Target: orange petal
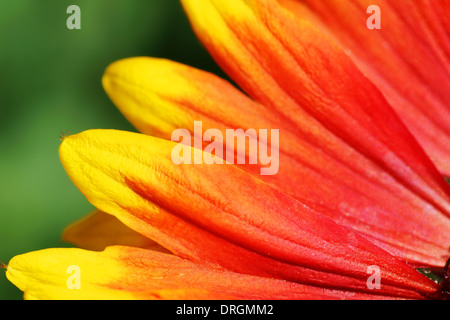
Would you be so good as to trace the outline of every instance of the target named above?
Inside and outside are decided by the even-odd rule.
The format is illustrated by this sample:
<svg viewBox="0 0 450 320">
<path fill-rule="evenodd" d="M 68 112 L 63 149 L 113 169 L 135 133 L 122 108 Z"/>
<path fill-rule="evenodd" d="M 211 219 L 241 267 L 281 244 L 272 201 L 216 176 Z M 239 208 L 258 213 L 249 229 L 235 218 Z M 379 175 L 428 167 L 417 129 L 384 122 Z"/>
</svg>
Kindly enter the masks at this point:
<svg viewBox="0 0 450 320">
<path fill-rule="evenodd" d="M 379 266 L 384 284 L 377 293 L 383 295 L 394 295 L 402 297 L 419 297 L 418 293 L 431 294 L 437 289 L 435 284 L 348 228 L 342 227 L 291 198 L 229 164 L 215 165 L 173 165 L 171 158 L 171 152 L 176 143 L 139 134 L 109 130 L 93 130 L 65 138 L 60 148 L 60 154 L 64 167 L 74 183 L 93 205 L 103 211 L 114 215 L 131 228 L 153 239 L 176 254 L 196 262 L 222 266 L 232 271 L 276 278 L 338 289 L 371 292 L 367 285 L 367 268 L 372 265 Z"/>
</svg>

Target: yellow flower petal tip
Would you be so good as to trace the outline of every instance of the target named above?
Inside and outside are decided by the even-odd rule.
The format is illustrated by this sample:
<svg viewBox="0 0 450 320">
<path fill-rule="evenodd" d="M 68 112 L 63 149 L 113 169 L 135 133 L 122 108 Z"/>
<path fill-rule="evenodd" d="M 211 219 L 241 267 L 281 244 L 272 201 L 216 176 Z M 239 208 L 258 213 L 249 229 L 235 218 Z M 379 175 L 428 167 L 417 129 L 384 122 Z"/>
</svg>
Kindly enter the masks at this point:
<svg viewBox="0 0 450 320">
<path fill-rule="evenodd" d="M 117 61 L 108 66 L 102 78 L 102 84 L 109 97 L 126 118 L 141 132 L 155 136 L 167 138 L 175 129 L 188 126 L 192 121 L 186 109 L 179 108 L 180 98 L 184 96 L 195 97 L 202 96 L 202 87 L 197 87 L 192 77 L 200 78 L 205 76 L 205 72 L 196 72 L 190 67 L 164 59 L 145 57 L 136 57 Z"/>
<path fill-rule="evenodd" d="M 75 248 L 61 248 L 47 249 L 31 252 L 13 257 L 10 261 L 6 273 L 8 280 L 24 292 L 24 298 L 28 300 L 43 299 L 89 299 L 130 299 L 131 295 L 126 292 L 109 287 L 111 279 L 122 276 L 124 272 L 117 260 L 118 248 L 111 247 L 101 253 Z"/>
</svg>

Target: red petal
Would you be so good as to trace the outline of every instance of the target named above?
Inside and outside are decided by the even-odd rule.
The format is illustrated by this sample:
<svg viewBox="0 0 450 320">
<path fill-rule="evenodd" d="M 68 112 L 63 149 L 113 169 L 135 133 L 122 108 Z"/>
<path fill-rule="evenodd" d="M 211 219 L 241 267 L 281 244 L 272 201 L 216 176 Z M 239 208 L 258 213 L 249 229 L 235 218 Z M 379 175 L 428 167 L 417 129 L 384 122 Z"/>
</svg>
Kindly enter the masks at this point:
<svg viewBox="0 0 450 320">
<path fill-rule="evenodd" d="M 364 0 L 350 1 L 328 0 L 323 1 L 307 0 L 284 0 L 280 1 L 301 19 L 307 19 L 336 39 L 343 46 L 359 67 L 381 90 L 392 106 L 398 113 L 438 167 L 445 174 L 450 175 L 450 97 L 449 85 L 450 81 L 450 44 L 448 20 L 449 2 L 445 0 L 430 1 L 426 0 L 408 1 Z M 369 15 L 365 12 L 370 5 L 377 5 L 381 11 L 381 30 L 370 30 L 365 26 Z"/>
</svg>

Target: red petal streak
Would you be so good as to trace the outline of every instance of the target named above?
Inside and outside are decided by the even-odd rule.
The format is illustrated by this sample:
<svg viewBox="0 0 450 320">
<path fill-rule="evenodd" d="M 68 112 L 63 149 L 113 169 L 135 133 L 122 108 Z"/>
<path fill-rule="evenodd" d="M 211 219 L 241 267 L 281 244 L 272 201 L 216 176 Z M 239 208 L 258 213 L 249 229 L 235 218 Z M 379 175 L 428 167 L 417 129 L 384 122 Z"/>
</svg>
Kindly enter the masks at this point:
<svg viewBox="0 0 450 320">
<path fill-rule="evenodd" d="M 111 283 L 110 287 L 115 289 L 132 291 L 141 298 L 174 299 L 295 299 L 377 299 L 376 295 L 365 294 L 326 289 L 273 279 L 246 275 L 232 272 L 218 268 L 212 268 L 196 264 L 181 258 L 151 251 L 132 248 L 125 248 L 119 251 L 117 258 L 127 271 L 126 276 L 120 279 L 115 283 Z M 123 248 L 117 248 L 108 248 L 107 251 L 117 250 Z"/>
</svg>

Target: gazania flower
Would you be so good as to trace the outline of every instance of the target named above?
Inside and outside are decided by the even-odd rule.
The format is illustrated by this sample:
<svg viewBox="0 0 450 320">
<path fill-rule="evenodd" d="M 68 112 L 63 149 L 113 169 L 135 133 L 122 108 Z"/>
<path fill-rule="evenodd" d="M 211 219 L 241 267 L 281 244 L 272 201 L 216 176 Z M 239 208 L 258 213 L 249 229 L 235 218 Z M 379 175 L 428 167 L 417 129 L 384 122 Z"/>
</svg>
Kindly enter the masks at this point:
<svg viewBox="0 0 450 320">
<path fill-rule="evenodd" d="M 449 133 L 448 84 L 449 76 L 448 1 L 376 1 L 382 12 L 382 29 L 370 30 L 366 27 L 368 1 L 183 0 L 183 5 L 198 37 L 221 67 L 246 94 L 214 75 L 170 61 L 151 58 L 132 58 L 113 63 L 105 72 L 103 84 L 108 94 L 125 116 L 142 134 L 109 130 L 92 130 L 64 138 L 60 148 L 61 160 L 72 181 L 98 210 L 65 231 L 64 238 L 81 248 L 47 249 L 14 257 L 7 266 L 7 277 L 24 292 L 26 298 L 82 298 L 114 299 L 131 298 L 181 299 L 325 299 L 438 298 L 444 296 L 445 284 L 440 286 L 417 271 L 419 267 L 442 268 L 449 257 L 450 231 L 450 191 L 441 173 L 449 174 Z M 203 129 L 279 129 L 279 171 L 273 175 L 260 175 L 260 165 L 173 164 L 171 153 L 176 143 L 169 140 L 175 129 L 184 128 L 194 135 L 194 121 L 202 121 Z M 369 286 L 371 270 L 378 270 L 380 283 L 376 288 Z"/>
</svg>

